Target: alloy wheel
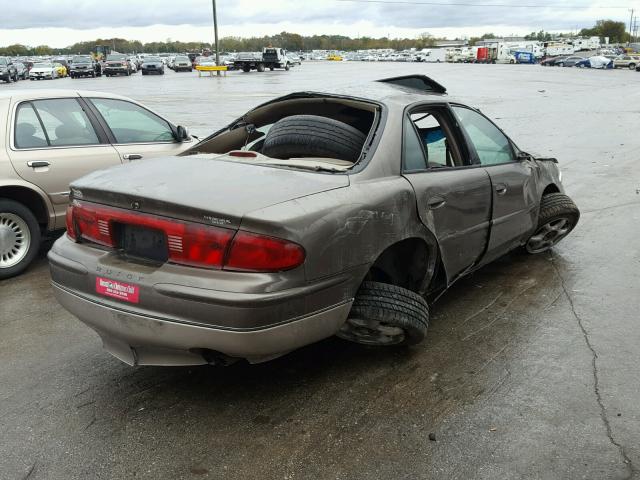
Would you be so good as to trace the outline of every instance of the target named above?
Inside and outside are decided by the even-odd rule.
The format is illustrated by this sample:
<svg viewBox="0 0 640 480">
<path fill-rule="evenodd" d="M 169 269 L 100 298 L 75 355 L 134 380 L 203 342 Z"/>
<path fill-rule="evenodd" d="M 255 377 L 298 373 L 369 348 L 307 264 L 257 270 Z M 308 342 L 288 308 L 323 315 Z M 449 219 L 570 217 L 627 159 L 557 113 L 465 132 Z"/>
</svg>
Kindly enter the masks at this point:
<svg viewBox="0 0 640 480">
<path fill-rule="evenodd" d="M 529 239 L 526 245 L 526 249 L 528 252 L 533 254 L 542 252 L 551 248 L 569 233 L 571 229 L 571 223 L 569 219 L 564 217 L 556 218 L 542 225 Z"/>
<path fill-rule="evenodd" d="M 4 213 L 0 212 L 0 268 L 9 268 L 14 266 L 21 262 L 28 253 L 31 242 L 31 235 L 26 221 L 20 217 L 12 213 Z"/>
</svg>

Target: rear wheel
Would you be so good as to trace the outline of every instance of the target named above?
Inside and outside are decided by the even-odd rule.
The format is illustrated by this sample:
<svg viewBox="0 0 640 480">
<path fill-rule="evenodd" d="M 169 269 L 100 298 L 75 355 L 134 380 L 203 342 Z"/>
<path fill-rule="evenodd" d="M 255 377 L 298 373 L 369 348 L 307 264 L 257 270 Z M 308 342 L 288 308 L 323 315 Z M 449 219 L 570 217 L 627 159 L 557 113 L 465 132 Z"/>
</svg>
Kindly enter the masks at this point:
<svg viewBox="0 0 640 480">
<path fill-rule="evenodd" d="M 242 67 L 243 72 L 247 73 L 250 72 L 251 69 L 250 66 L 245 65 L 245 66 Z"/>
<path fill-rule="evenodd" d="M 22 272 L 34 259 L 39 249 L 41 240 L 40 228 L 34 215 L 28 208 L 17 202 L 10 200 L 0 200 L 0 279 L 12 277 Z"/>
<path fill-rule="evenodd" d="M 265 138 L 262 153 L 267 156 L 280 159 L 314 157 L 321 157 L 345 160 L 354 162 L 358 159 L 366 137 L 362 132 L 347 124 L 336 120 L 324 117 L 311 115 L 295 115 L 278 120 L 271 128 Z"/>
<path fill-rule="evenodd" d="M 429 316 L 428 304 L 423 297 L 407 289 L 384 283 L 367 281 L 362 284 L 354 300 L 348 319 L 337 334 L 341 338 L 362 344 L 380 346 L 403 345 L 411 345 L 419 343 L 425 338 L 428 326 Z"/>
<path fill-rule="evenodd" d="M 290 70 L 290 66 L 289 63 L 286 63 L 285 66 L 285 70 L 288 71 Z"/>
<path fill-rule="evenodd" d="M 260 64 L 257 65 L 257 71 L 260 72 L 264 72 L 265 70 L 265 65 L 260 63 Z"/>
<path fill-rule="evenodd" d="M 527 241 L 525 248 L 528 253 L 535 254 L 541 253 L 550 249 L 571 232 L 576 225 L 580 217 L 580 213 L 574 202 L 566 195 L 559 193 L 552 193 L 543 196 L 541 202 L 538 225 L 537 229 L 534 233 Z"/>
<path fill-rule="evenodd" d="M 635 70 L 636 66 L 636 64 L 634 63 L 630 63 L 628 67 L 631 70 Z"/>
</svg>

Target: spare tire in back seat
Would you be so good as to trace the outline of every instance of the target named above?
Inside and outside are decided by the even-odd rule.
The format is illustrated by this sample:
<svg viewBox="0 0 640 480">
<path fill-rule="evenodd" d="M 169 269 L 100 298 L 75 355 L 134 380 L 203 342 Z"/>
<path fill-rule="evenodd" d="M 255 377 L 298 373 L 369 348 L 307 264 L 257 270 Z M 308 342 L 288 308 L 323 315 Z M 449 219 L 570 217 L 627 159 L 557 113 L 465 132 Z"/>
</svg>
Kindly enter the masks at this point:
<svg viewBox="0 0 640 480">
<path fill-rule="evenodd" d="M 345 123 L 325 117 L 310 115 L 296 115 L 283 118 L 272 125 L 265 138 L 262 153 L 267 156 L 280 159 L 307 157 L 318 157 L 331 158 L 356 162 L 362 149 L 366 136 L 359 130 Z"/>
</svg>

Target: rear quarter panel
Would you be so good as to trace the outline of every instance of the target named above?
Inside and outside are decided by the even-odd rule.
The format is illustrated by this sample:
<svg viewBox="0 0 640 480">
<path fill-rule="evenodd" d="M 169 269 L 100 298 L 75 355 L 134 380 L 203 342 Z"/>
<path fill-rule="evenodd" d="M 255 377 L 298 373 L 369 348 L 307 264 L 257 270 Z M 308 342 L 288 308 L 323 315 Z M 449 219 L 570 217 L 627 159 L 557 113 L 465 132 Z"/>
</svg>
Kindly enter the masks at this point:
<svg viewBox="0 0 640 480">
<path fill-rule="evenodd" d="M 262 233 L 292 240 L 302 245 L 306 250 L 305 275 L 308 282 L 351 270 L 360 276 L 353 280 L 356 290 L 370 266 L 387 247 L 401 240 L 415 237 L 423 239 L 433 248 L 437 248 L 426 227 L 418 221 L 414 193 L 409 183 L 403 177 L 387 177 L 376 181 L 353 183 L 347 187 L 308 196 L 249 213 L 242 220 L 241 229 Z"/>
</svg>

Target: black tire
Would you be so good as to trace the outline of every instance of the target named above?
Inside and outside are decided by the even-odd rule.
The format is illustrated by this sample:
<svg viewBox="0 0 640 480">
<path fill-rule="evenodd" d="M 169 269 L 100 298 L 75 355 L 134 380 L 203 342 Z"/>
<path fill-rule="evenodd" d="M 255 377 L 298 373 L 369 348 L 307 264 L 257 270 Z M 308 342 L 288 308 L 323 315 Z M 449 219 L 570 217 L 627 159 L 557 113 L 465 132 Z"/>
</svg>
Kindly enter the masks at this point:
<svg viewBox="0 0 640 480">
<path fill-rule="evenodd" d="M 274 71 L 275 67 L 271 66 L 269 67 L 270 71 Z"/>
<path fill-rule="evenodd" d="M 0 279 L 10 278 L 23 272 L 34 259 L 39 251 L 41 240 L 41 234 L 40 227 L 33 213 L 24 205 L 15 201 L 6 199 L 0 199 L 0 229 L 3 225 L 2 214 L 9 214 L 20 218 L 26 225 L 30 238 L 30 242 L 26 253 L 17 264 L 6 267 L 0 266 Z M 0 251 L 0 263 L 5 257 L 2 256 L 4 252 Z"/>
<path fill-rule="evenodd" d="M 295 115 L 281 119 L 274 124 L 266 135 L 262 152 L 266 156 L 282 159 L 308 157 L 321 157 L 339 159 L 356 162 L 362 149 L 366 136 L 354 127 L 339 121 L 324 117 L 309 115 Z"/>
<path fill-rule="evenodd" d="M 242 67 L 243 72 L 248 73 L 249 73 L 251 69 L 250 66 L 249 66 L 246 65 Z"/>
<path fill-rule="evenodd" d="M 635 70 L 636 66 L 636 64 L 634 63 L 630 63 L 628 66 L 629 69 L 631 70 Z"/>
<path fill-rule="evenodd" d="M 549 250 L 572 231 L 578 223 L 580 216 L 579 210 L 573 201 L 568 196 L 561 193 L 550 193 L 542 197 L 540 208 L 538 224 L 533 234 L 527 241 L 525 245 L 525 250 L 531 254 L 538 254 Z"/>
<path fill-rule="evenodd" d="M 265 65 L 263 64 L 258 64 L 257 67 L 257 71 L 260 72 L 264 72 L 265 70 Z"/>
<path fill-rule="evenodd" d="M 286 63 L 284 69 L 285 67 L 285 71 L 289 71 L 290 70 L 290 66 L 289 63 Z"/>
<path fill-rule="evenodd" d="M 420 343 L 426 336 L 429 320 L 429 308 L 425 299 L 416 293 L 398 286 L 378 282 L 364 281 L 361 286 L 354 300 L 348 319 L 338 333 L 339 337 L 353 342 L 369 345 L 383 346 L 400 345 L 412 345 Z"/>
</svg>

